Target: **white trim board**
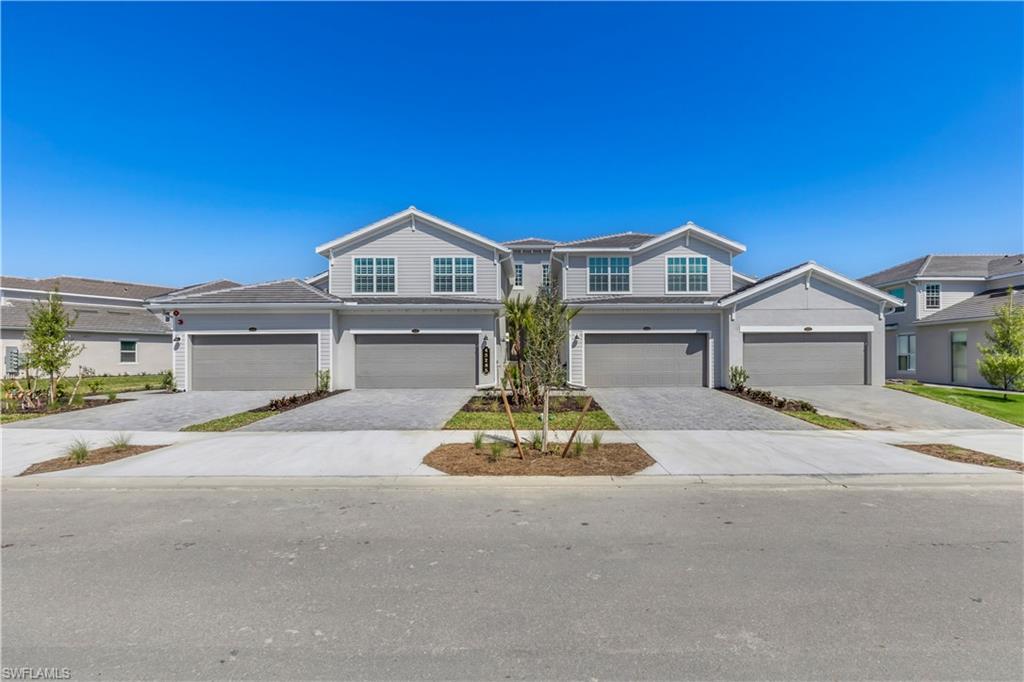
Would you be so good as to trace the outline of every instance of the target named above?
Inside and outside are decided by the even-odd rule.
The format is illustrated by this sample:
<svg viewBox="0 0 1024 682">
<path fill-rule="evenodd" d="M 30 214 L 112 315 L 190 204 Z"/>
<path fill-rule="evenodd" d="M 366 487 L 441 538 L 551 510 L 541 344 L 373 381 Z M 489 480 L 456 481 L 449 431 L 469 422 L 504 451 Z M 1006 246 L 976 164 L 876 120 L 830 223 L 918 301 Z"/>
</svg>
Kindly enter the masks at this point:
<svg viewBox="0 0 1024 682">
<path fill-rule="evenodd" d="M 712 331 L 699 329 L 652 329 L 646 330 L 570 330 L 570 344 L 574 334 L 579 333 L 582 342 L 581 357 L 581 386 L 586 387 L 586 361 L 587 335 L 656 334 L 703 334 L 706 338 L 705 342 L 706 362 L 706 383 L 704 387 L 713 388 L 717 385 L 715 371 L 715 360 L 714 337 Z"/>
<path fill-rule="evenodd" d="M 498 243 L 471 231 L 420 210 L 413 205 L 403 210 L 351 232 L 336 239 L 317 246 L 315 250 L 317 254 L 323 255 L 327 252 L 332 252 L 339 246 L 362 238 L 379 229 L 387 227 L 408 217 L 424 220 L 439 228 L 451 232 L 474 242 L 485 245 L 501 253 L 511 253 L 511 250 Z"/>
<path fill-rule="evenodd" d="M 874 331 L 874 327 L 869 325 L 741 325 L 739 329 L 740 333 L 839 333 L 843 332 L 858 333 L 870 333 Z"/>
</svg>

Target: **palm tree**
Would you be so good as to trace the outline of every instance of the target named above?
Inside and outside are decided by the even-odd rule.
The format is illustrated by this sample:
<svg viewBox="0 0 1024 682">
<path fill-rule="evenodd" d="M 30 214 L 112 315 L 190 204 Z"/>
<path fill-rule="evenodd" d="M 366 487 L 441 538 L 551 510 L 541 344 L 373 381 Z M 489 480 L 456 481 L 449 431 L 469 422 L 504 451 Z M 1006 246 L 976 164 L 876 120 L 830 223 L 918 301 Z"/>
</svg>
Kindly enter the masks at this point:
<svg viewBox="0 0 1024 682">
<path fill-rule="evenodd" d="M 528 330 L 532 327 L 534 318 L 534 302 L 531 297 L 506 298 L 504 303 L 507 332 L 510 343 L 511 356 L 516 359 L 518 366 L 518 371 L 508 373 L 512 379 L 513 399 L 517 402 L 524 401 L 528 398 L 526 373 L 523 369 L 523 346 Z"/>
</svg>

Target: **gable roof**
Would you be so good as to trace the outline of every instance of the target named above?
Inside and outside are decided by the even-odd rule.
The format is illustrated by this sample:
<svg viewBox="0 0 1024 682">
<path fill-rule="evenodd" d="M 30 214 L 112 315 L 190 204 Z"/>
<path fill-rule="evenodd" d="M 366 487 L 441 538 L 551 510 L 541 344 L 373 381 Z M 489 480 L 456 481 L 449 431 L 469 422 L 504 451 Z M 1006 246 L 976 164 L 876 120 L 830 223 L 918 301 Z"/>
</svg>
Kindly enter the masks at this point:
<svg viewBox="0 0 1024 682">
<path fill-rule="evenodd" d="M 981 293 L 936 312 L 916 322 L 915 325 L 929 325 L 974 320 L 992 319 L 997 308 L 1008 302 L 1008 288 L 996 288 Z M 1015 305 L 1019 306 L 1024 305 L 1024 285 L 1019 285 L 1012 288 L 1015 294 Z"/>
<path fill-rule="evenodd" d="M 546 239 L 534 237 L 528 237 L 521 239 L 503 242 L 505 246 L 513 248 L 549 248 L 555 245 L 557 242 Z"/>
<path fill-rule="evenodd" d="M 813 261 L 808 261 L 762 278 L 755 283 L 742 287 L 731 293 L 726 295 L 719 299 L 719 306 L 730 305 L 785 282 L 806 275 L 816 275 L 863 297 L 891 304 L 895 306 L 904 304 L 902 300 L 864 283 L 854 280 L 822 266 Z"/>
<path fill-rule="evenodd" d="M 0 288 L 16 290 L 47 292 L 57 289 L 65 294 L 141 301 L 173 290 L 173 287 L 77 277 L 62 275 L 40 279 L 10 276 L 0 276 Z"/>
<path fill-rule="evenodd" d="M 861 278 L 861 281 L 872 286 L 883 286 L 909 280 L 933 277 L 958 277 L 984 279 L 990 276 L 990 264 L 1005 257 L 998 254 L 977 254 L 969 255 L 947 254 L 928 254 Z"/>
<path fill-rule="evenodd" d="M 583 251 L 599 249 L 603 250 L 637 252 L 653 247 L 668 240 L 681 236 L 693 236 L 726 249 L 736 254 L 746 251 L 746 246 L 690 222 L 657 235 L 644 233 L 626 232 L 605 236 L 559 243 L 554 247 L 554 251 Z"/>
<path fill-rule="evenodd" d="M 413 205 L 408 208 L 351 232 L 331 241 L 320 245 L 314 250 L 321 255 L 326 255 L 333 249 L 346 243 L 360 239 L 375 231 L 389 227 L 395 223 L 408 218 L 424 220 L 444 230 L 492 248 L 502 253 L 511 253 L 508 248 L 483 236 L 420 210 Z"/>
<path fill-rule="evenodd" d="M 318 306 L 332 306 L 341 302 L 338 298 L 298 279 L 280 280 L 213 290 L 154 299 L 151 303 L 155 304 L 181 306 L 206 305 L 231 305 L 304 304 Z"/>
<path fill-rule="evenodd" d="M 169 327 L 156 315 L 140 307 L 92 305 L 77 303 L 65 303 L 64 307 L 69 314 L 77 317 L 71 327 L 75 331 L 138 334 L 163 334 L 171 332 Z M 7 298 L 0 307 L 0 323 L 4 329 L 28 329 L 29 314 L 34 303 L 32 300 Z"/>
</svg>

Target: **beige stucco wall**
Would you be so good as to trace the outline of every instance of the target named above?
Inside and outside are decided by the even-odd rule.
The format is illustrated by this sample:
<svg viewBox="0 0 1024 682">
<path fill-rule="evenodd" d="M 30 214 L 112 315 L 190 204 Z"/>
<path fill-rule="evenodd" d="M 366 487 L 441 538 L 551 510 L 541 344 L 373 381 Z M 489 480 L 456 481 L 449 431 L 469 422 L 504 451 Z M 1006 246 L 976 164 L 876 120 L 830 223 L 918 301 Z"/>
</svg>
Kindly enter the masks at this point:
<svg viewBox="0 0 1024 682">
<path fill-rule="evenodd" d="M 100 333 L 73 332 L 68 335 L 71 340 L 84 346 L 83 353 L 73 360 L 72 368 L 68 374 L 76 377 L 81 366 L 87 367 L 102 375 L 143 374 L 153 374 L 172 369 L 171 339 L 169 335 L 156 335 L 121 333 L 114 334 Z M 3 330 L 0 334 L 3 348 L 14 346 L 23 352 L 25 347 L 23 332 L 19 330 Z M 137 363 L 120 363 L 120 340 L 136 340 Z"/>
</svg>

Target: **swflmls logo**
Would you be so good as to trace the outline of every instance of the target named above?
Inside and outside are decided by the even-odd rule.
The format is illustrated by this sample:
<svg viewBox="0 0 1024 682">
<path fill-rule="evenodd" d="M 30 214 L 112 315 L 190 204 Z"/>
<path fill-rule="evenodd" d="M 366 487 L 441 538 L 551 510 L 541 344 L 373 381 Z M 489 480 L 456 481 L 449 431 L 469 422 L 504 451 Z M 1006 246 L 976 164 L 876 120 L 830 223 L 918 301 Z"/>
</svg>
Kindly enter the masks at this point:
<svg viewBox="0 0 1024 682">
<path fill-rule="evenodd" d="M 61 667 L 11 667 L 5 666 L 0 669 L 0 679 L 7 680 L 67 680 L 72 678 L 71 668 Z"/>
</svg>

